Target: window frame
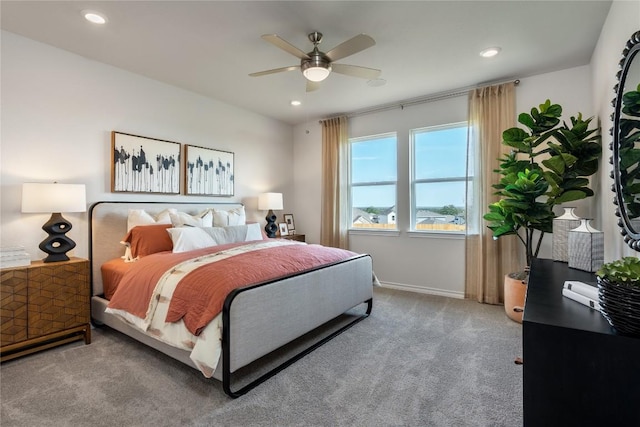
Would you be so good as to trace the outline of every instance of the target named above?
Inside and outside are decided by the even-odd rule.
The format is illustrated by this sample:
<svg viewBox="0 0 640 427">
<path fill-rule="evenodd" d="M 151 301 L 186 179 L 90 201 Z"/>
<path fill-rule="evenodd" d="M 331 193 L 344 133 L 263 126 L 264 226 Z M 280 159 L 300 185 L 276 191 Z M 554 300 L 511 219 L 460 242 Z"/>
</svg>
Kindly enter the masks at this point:
<svg viewBox="0 0 640 427">
<path fill-rule="evenodd" d="M 437 178 L 424 178 L 416 179 L 416 134 L 456 128 L 466 128 L 466 139 L 465 162 L 468 170 L 468 145 L 469 125 L 468 121 L 461 121 L 452 123 L 409 129 L 409 142 L 410 148 L 409 163 L 409 176 L 410 224 L 409 233 L 414 235 L 437 234 L 449 235 L 454 236 L 466 234 L 466 230 L 468 226 L 466 219 L 467 202 L 466 198 L 466 190 L 471 184 L 473 180 L 473 175 L 469 175 L 467 169 L 464 176 L 441 177 Z M 426 230 L 418 229 L 416 217 L 418 209 L 416 205 L 417 201 L 416 184 L 435 183 L 448 183 L 451 182 L 466 182 L 465 191 L 465 201 L 464 205 L 465 213 L 465 230 Z"/>
<path fill-rule="evenodd" d="M 382 133 L 357 137 L 348 137 L 348 225 L 347 229 L 349 233 L 368 234 L 372 233 L 377 234 L 381 233 L 386 234 L 398 235 L 398 190 L 398 131 L 391 131 Z M 373 181 L 354 183 L 352 182 L 353 170 L 353 144 L 355 143 L 388 138 L 395 138 L 396 176 L 395 181 Z M 353 212 L 354 208 L 353 201 L 353 187 L 381 186 L 393 185 L 395 188 L 395 198 L 394 203 L 396 220 L 393 228 L 357 227 L 353 227 Z"/>
</svg>

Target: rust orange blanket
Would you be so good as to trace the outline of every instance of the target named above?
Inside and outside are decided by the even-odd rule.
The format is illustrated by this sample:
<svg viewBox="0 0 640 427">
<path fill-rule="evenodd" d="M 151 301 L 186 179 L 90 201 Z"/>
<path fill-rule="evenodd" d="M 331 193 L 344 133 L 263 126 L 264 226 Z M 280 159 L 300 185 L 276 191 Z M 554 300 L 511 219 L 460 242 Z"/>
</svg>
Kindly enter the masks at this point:
<svg viewBox="0 0 640 427">
<path fill-rule="evenodd" d="M 174 254 L 165 252 L 152 255 L 140 259 L 118 286 L 109 304 L 109 308 L 124 310 L 140 318 L 148 317 L 154 295 L 159 295 L 157 288 L 159 283 L 170 274 L 177 273 L 183 274 L 171 296 L 166 322 L 175 322 L 182 319 L 190 332 L 196 336 L 221 311 L 226 296 L 234 289 L 275 279 L 353 257 L 355 253 L 340 249 L 281 240 L 275 240 L 224 245 L 184 253 Z M 189 263 L 201 263 L 207 261 L 190 271 Z"/>
</svg>

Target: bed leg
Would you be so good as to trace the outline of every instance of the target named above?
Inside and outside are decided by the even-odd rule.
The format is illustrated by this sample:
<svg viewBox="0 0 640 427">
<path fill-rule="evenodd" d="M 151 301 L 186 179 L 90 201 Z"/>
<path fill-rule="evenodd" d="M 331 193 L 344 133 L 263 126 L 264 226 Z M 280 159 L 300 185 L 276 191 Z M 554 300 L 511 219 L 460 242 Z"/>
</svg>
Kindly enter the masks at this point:
<svg viewBox="0 0 640 427">
<path fill-rule="evenodd" d="M 223 338 L 222 342 L 223 358 L 223 370 L 222 374 L 223 380 L 223 390 L 229 397 L 236 398 L 241 396 L 286 368 L 329 341 L 369 316 L 372 310 L 372 299 L 363 302 L 367 304 L 366 312 L 355 319 L 316 343 L 298 353 L 278 366 L 262 375 L 245 386 L 236 391 L 231 390 L 231 380 L 229 347 L 228 343 L 230 338 L 228 329 L 223 322 Z"/>
</svg>

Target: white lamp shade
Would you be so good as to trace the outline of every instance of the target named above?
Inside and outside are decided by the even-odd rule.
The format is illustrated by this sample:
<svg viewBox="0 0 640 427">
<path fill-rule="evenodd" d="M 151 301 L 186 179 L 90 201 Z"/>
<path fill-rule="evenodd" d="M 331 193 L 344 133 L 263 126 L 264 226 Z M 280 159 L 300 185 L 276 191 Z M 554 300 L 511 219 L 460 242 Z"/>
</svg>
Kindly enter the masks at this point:
<svg viewBox="0 0 640 427">
<path fill-rule="evenodd" d="M 22 213 L 51 213 L 74 212 L 86 212 L 86 190 L 84 184 L 33 183 L 24 183 L 22 191 Z"/>
<path fill-rule="evenodd" d="M 305 77 L 307 79 L 314 82 L 318 82 L 322 81 L 327 78 L 331 70 L 327 68 L 323 67 L 315 66 L 317 67 L 310 67 L 303 70 L 303 74 Z"/>
<path fill-rule="evenodd" d="M 283 198 L 282 193 L 264 193 L 259 195 L 258 202 L 258 210 L 283 210 Z"/>
</svg>

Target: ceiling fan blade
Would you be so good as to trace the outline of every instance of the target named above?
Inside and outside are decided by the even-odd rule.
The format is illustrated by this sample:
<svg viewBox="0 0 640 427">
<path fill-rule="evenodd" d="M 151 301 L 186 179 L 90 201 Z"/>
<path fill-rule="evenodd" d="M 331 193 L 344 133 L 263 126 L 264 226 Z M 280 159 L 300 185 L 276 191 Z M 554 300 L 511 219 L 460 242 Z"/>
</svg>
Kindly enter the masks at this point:
<svg viewBox="0 0 640 427">
<path fill-rule="evenodd" d="M 320 87 L 320 82 L 315 82 L 307 80 L 306 87 L 306 92 L 310 92 L 318 90 Z"/>
<path fill-rule="evenodd" d="M 295 66 L 291 66 L 274 69 L 251 73 L 249 76 L 254 77 L 283 72 L 297 70 L 301 69 L 300 68 L 299 64 Z"/>
<path fill-rule="evenodd" d="M 371 80 L 376 79 L 380 76 L 381 70 L 359 66 L 331 63 L 332 71 L 338 73 L 354 77 L 362 78 Z"/>
<path fill-rule="evenodd" d="M 375 42 L 373 38 L 365 34 L 360 34 L 346 41 L 335 47 L 325 54 L 329 59 L 333 62 L 354 54 L 375 45 Z"/>
<path fill-rule="evenodd" d="M 310 59 L 309 55 L 291 44 L 278 36 L 274 34 L 264 34 L 262 38 L 283 50 L 295 56 L 300 59 Z"/>
</svg>

